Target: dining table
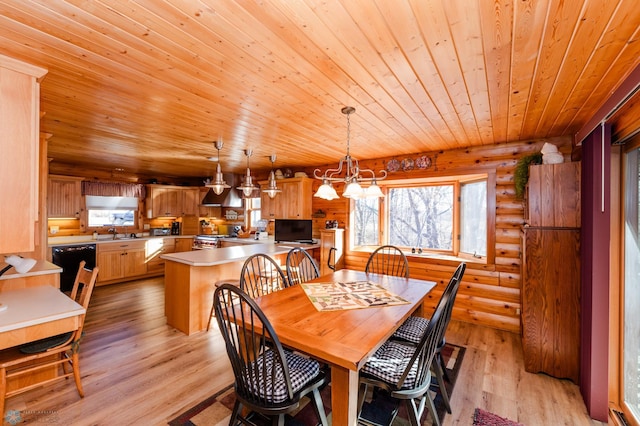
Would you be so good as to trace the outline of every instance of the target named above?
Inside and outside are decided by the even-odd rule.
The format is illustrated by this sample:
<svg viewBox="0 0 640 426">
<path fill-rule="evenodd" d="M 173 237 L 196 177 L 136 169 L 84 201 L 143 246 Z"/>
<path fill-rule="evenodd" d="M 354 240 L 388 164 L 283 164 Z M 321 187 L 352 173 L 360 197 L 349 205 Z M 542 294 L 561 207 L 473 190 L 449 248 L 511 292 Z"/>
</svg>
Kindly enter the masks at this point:
<svg viewBox="0 0 640 426">
<path fill-rule="evenodd" d="M 432 281 L 368 273 L 361 271 L 342 269 L 305 283 L 307 285 L 338 283 L 368 282 L 382 287 L 392 294 L 402 299 L 407 303 L 393 304 L 381 304 L 355 309 L 343 309 L 319 310 L 312 303 L 302 285 L 295 285 L 254 299 L 270 322 L 283 345 L 327 364 L 330 368 L 331 385 L 332 423 L 336 425 L 357 425 L 357 406 L 359 382 L 359 371 L 369 358 L 394 332 L 410 315 L 425 316 L 423 302 L 436 283 Z"/>
</svg>

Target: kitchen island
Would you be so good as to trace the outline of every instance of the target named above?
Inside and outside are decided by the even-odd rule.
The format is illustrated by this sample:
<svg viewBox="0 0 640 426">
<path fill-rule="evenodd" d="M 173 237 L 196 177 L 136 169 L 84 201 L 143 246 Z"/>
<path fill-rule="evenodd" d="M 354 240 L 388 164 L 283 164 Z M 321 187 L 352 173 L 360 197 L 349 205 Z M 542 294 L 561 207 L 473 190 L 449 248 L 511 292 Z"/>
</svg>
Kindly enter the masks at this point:
<svg viewBox="0 0 640 426">
<path fill-rule="evenodd" d="M 284 269 L 287 253 L 294 247 L 302 247 L 308 250 L 318 248 L 320 244 L 297 244 L 291 243 L 275 244 L 271 242 L 239 245 L 230 247 L 202 250 L 162 255 L 161 258 L 165 260 L 165 313 L 168 324 L 188 335 L 205 330 L 209 321 L 214 292 L 216 283 L 228 281 L 238 283 L 242 266 L 245 260 L 252 255 L 258 253 L 264 253 L 277 260 Z"/>
</svg>

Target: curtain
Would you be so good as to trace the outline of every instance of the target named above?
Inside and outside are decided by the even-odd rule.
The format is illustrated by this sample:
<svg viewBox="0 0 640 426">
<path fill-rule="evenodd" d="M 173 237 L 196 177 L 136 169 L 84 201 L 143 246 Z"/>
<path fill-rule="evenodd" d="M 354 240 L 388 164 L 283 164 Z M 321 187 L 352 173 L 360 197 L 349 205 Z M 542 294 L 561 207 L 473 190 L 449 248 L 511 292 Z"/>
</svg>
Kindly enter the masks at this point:
<svg viewBox="0 0 640 426">
<path fill-rule="evenodd" d="M 107 196 L 135 197 L 143 200 L 146 196 L 146 187 L 142 184 L 133 184 L 117 182 L 82 181 L 82 195 Z"/>
</svg>

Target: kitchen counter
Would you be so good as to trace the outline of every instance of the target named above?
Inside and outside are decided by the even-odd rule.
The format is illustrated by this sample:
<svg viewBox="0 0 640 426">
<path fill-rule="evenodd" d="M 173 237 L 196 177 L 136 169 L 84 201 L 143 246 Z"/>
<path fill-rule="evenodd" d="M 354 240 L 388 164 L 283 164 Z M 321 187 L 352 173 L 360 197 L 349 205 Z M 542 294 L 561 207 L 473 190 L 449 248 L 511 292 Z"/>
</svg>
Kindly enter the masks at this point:
<svg viewBox="0 0 640 426">
<path fill-rule="evenodd" d="M 285 265 L 287 253 L 296 246 L 308 249 L 320 248 L 320 244 L 275 244 L 271 241 L 264 242 L 254 240 L 254 242 L 230 247 L 200 250 L 162 255 L 161 258 L 165 260 L 165 313 L 168 324 L 188 335 L 205 330 L 209 322 L 214 290 L 216 283 L 229 281 L 238 283 L 242 266 L 247 258 L 256 253 L 264 253 L 275 259 L 281 265 Z"/>
<path fill-rule="evenodd" d="M 144 235 L 133 238 L 118 238 L 114 240 L 112 235 L 99 235 L 98 239 L 95 241 L 91 235 L 80 235 L 78 236 L 73 236 L 51 237 L 48 238 L 48 246 L 50 247 L 67 246 L 74 245 L 95 244 L 133 241 L 166 238 L 191 238 L 196 237 L 193 235 L 170 235 L 156 236 Z"/>
<path fill-rule="evenodd" d="M 279 255 L 285 254 L 295 247 L 302 247 L 308 250 L 319 248 L 320 244 L 316 243 L 312 244 L 300 244 L 296 243 L 286 244 L 275 244 L 272 242 L 266 242 L 258 240 L 241 239 L 235 238 L 228 238 L 224 241 L 229 241 L 236 240 L 243 241 L 243 245 L 212 249 L 199 250 L 161 255 L 161 258 L 170 261 L 181 263 L 192 266 L 212 266 L 227 263 L 243 261 L 250 256 L 257 253 L 263 253 L 273 257 Z"/>
</svg>

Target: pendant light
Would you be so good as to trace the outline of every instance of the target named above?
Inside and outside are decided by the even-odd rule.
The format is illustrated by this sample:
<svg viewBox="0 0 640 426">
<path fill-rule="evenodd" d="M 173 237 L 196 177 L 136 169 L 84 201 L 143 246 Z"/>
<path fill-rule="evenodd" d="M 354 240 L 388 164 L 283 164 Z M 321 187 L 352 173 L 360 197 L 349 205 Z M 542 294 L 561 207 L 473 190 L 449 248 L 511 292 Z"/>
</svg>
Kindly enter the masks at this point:
<svg viewBox="0 0 640 426">
<path fill-rule="evenodd" d="M 327 169 L 324 174 L 320 174 L 320 169 L 314 169 L 314 177 L 323 181 L 314 196 L 327 200 L 339 198 L 332 184 L 334 182 L 343 182 L 345 186 L 342 196 L 346 198 L 374 198 L 385 197 L 377 183 L 377 180 L 382 180 L 387 177 L 387 173 L 384 169 L 380 171 L 380 175 L 378 178 L 373 170 L 360 168 L 358 161 L 350 156 L 350 122 L 349 115 L 355 112 L 355 108 L 350 106 L 346 106 L 342 108 L 341 112 L 347 116 L 347 145 L 346 156 L 340 159 L 338 167 L 334 169 Z M 369 183 L 369 186 L 363 188 L 360 183 Z M 364 177 L 363 174 L 371 175 L 371 177 Z"/>
<path fill-rule="evenodd" d="M 247 166 L 246 175 L 243 184 L 237 187 L 237 189 L 242 191 L 245 197 L 250 197 L 252 193 L 256 188 L 252 182 L 252 177 L 250 173 L 250 166 L 249 168 L 250 157 L 252 154 L 252 149 L 245 149 L 245 154 L 247 158 Z"/>
<path fill-rule="evenodd" d="M 263 190 L 269 197 L 273 199 L 282 190 L 277 187 L 274 170 L 274 163 L 276 159 L 276 154 L 271 154 L 270 159 L 272 165 L 271 170 L 269 175 L 268 184 L 267 188 Z"/>
<path fill-rule="evenodd" d="M 217 150 L 217 165 L 216 169 L 215 178 L 213 182 L 211 182 L 207 179 L 205 182 L 205 186 L 211 188 L 216 195 L 220 195 L 224 190 L 231 187 L 224 180 L 221 170 L 220 161 L 220 151 L 223 146 L 223 142 L 220 137 L 215 143 L 215 147 Z"/>
</svg>

